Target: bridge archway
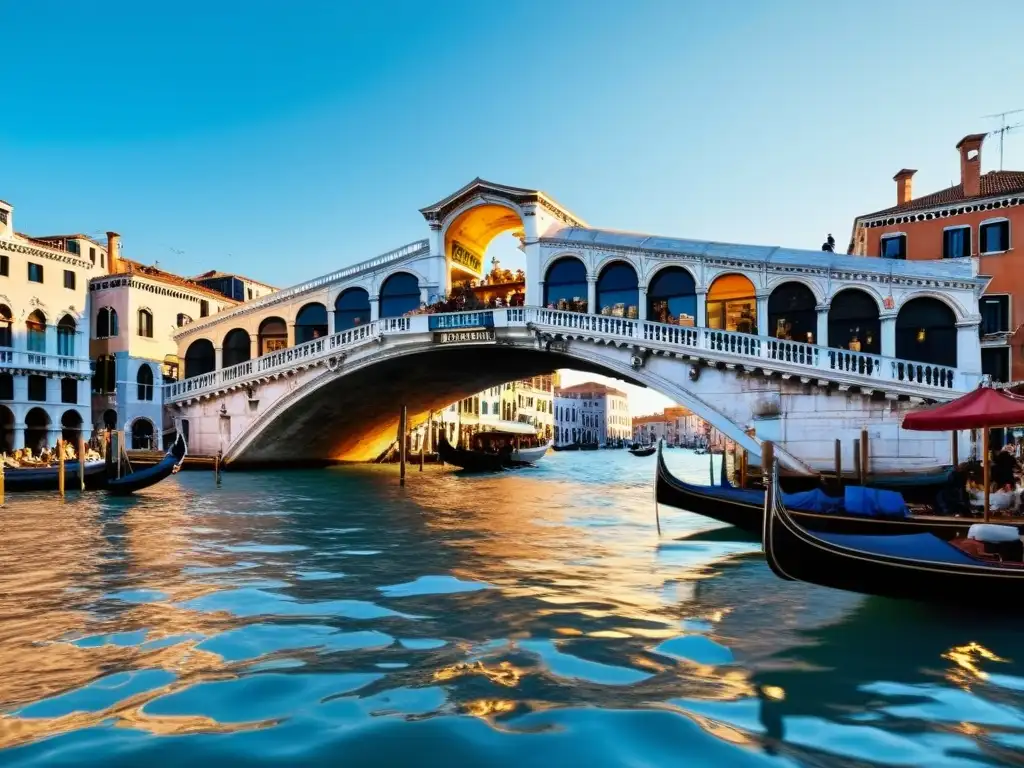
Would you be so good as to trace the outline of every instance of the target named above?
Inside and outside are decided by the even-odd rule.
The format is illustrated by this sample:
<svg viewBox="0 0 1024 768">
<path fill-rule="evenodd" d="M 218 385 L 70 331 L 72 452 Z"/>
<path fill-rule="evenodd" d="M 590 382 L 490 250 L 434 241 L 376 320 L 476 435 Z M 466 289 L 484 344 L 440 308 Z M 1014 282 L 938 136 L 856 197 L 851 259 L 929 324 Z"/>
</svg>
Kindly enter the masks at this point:
<svg viewBox="0 0 1024 768">
<path fill-rule="evenodd" d="M 872 354 L 881 354 L 879 307 L 875 299 L 865 291 L 853 287 L 841 291 L 833 296 L 830 305 L 828 319 L 829 326 L 828 335 L 829 346 L 833 348 L 854 350 Z"/>
<path fill-rule="evenodd" d="M 336 333 L 351 329 L 370 321 L 371 313 L 369 294 L 364 288 L 352 287 L 341 292 L 337 297 L 334 304 L 335 314 L 333 331 Z"/>
<path fill-rule="evenodd" d="M 817 327 L 816 297 L 808 286 L 800 282 L 791 281 L 782 283 L 775 287 L 768 299 L 768 334 L 773 337 L 811 343 L 815 342 Z"/>
<path fill-rule="evenodd" d="M 503 202 L 483 201 L 478 200 L 456 213 L 442 229 L 448 283 L 452 286 L 483 278 L 485 269 L 484 256 L 492 241 L 500 235 L 510 232 L 521 240 L 524 236 L 522 215 L 518 210 Z"/>
<path fill-rule="evenodd" d="M 596 292 L 597 306 L 594 311 L 604 315 L 612 315 L 621 309 L 621 316 L 635 318 L 639 316 L 639 280 L 635 268 L 629 263 L 622 261 L 612 261 L 603 267 L 598 277 Z"/>
<path fill-rule="evenodd" d="M 316 338 L 321 338 L 328 335 L 327 311 L 325 306 L 318 302 L 310 302 L 303 306 L 296 315 L 295 324 L 295 345 L 311 341 Z"/>
<path fill-rule="evenodd" d="M 184 378 L 192 378 L 215 370 L 215 351 L 212 342 L 207 339 L 199 339 L 191 343 L 186 351 L 184 371 Z"/>
<path fill-rule="evenodd" d="M 257 335 L 259 356 L 288 347 L 288 331 L 284 320 L 279 317 L 273 316 L 264 319 L 259 326 Z"/>
<path fill-rule="evenodd" d="M 544 289 L 544 306 L 550 308 L 584 313 L 588 311 L 587 303 L 588 295 L 587 268 L 583 261 L 573 256 L 564 256 L 554 261 L 549 265 L 545 274 Z"/>
<path fill-rule="evenodd" d="M 751 279 L 739 274 L 724 274 L 715 279 L 709 287 L 707 295 L 707 327 L 735 332 L 756 334 L 758 329 L 756 291 Z"/>
<path fill-rule="evenodd" d="M 396 272 L 388 277 L 381 286 L 379 298 L 380 309 L 379 318 L 400 317 L 420 307 L 420 298 L 419 281 L 415 276 L 407 272 Z"/>
<path fill-rule="evenodd" d="M 250 335 L 245 329 L 235 328 L 228 332 L 224 337 L 222 344 L 222 367 L 226 368 L 250 360 Z"/>
<path fill-rule="evenodd" d="M 957 334 L 955 313 L 948 305 L 937 299 L 929 297 L 920 297 L 907 302 L 900 308 L 896 321 L 896 358 L 953 367 L 957 366 Z"/>
<path fill-rule="evenodd" d="M 659 269 L 649 282 L 647 293 L 648 306 L 647 311 L 647 320 L 693 327 L 697 324 L 697 305 L 696 284 L 691 272 L 681 267 L 672 266 Z"/>
</svg>

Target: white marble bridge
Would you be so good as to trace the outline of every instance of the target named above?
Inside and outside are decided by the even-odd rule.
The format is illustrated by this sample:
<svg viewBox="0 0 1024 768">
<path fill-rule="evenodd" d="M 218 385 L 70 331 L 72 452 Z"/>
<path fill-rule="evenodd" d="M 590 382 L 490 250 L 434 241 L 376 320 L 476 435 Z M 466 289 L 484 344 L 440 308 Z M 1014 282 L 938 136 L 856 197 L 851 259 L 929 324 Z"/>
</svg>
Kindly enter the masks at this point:
<svg viewBox="0 0 1024 768">
<path fill-rule="evenodd" d="M 779 442 L 791 467 L 829 466 L 835 438 L 871 431 L 873 468 L 913 468 L 948 461 L 949 437 L 901 432 L 899 414 L 914 402 L 953 398 L 981 380 L 978 298 L 987 283 L 970 261 L 900 262 L 806 251 L 658 238 L 590 228 L 542 193 L 476 181 L 423 212 L 434 237 L 191 324 L 177 334 L 186 378 L 165 387 L 165 400 L 188 424 L 193 451 L 224 451 L 226 461 L 241 464 L 371 458 L 394 439 L 400 405 L 419 415 L 498 383 L 566 367 L 598 372 L 653 388 L 689 408 L 758 457 L 761 438 Z M 524 306 L 445 314 L 406 314 L 449 290 L 453 281 L 483 278 L 483 251 L 497 233 L 516 230 L 528 260 L 524 287 Z"/>
</svg>

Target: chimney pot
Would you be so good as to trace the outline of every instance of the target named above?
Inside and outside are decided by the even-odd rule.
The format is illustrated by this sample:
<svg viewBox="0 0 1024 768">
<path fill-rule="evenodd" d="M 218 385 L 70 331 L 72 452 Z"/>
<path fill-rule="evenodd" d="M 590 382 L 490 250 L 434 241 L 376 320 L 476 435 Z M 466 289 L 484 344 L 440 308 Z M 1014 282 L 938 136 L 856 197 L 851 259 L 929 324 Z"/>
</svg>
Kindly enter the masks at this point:
<svg viewBox="0 0 1024 768">
<path fill-rule="evenodd" d="M 120 272 L 120 235 L 112 231 L 107 231 L 107 260 L 108 274 L 116 274 Z"/>
<path fill-rule="evenodd" d="M 981 165 L 981 147 L 987 134 L 971 134 L 963 138 L 956 146 L 960 153 L 961 165 L 961 182 L 963 195 L 967 198 L 978 197 L 981 193 L 980 187 Z"/>
<path fill-rule="evenodd" d="M 893 178 L 896 182 L 897 186 L 897 206 L 905 205 L 911 202 L 912 198 L 912 177 L 918 171 L 915 169 L 907 169 L 905 168 L 896 173 Z"/>
</svg>

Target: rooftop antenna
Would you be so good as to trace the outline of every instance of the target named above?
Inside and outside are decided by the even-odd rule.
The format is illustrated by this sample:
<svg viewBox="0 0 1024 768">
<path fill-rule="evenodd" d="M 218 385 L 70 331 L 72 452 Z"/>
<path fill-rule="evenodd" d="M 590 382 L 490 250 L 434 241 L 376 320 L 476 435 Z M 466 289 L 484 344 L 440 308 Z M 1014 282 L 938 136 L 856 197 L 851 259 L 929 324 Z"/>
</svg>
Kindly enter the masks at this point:
<svg viewBox="0 0 1024 768">
<path fill-rule="evenodd" d="M 986 119 L 991 119 L 1000 118 L 1000 128 L 996 130 L 991 131 L 986 135 L 992 135 L 998 133 L 1000 137 L 1000 162 L 999 169 L 1003 170 L 1004 139 L 1007 132 L 1014 129 L 1024 126 L 1024 122 L 1020 122 L 1011 125 L 1007 125 L 1006 120 L 1007 116 L 1015 114 L 1024 113 L 1024 108 L 983 116 Z"/>
</svg>

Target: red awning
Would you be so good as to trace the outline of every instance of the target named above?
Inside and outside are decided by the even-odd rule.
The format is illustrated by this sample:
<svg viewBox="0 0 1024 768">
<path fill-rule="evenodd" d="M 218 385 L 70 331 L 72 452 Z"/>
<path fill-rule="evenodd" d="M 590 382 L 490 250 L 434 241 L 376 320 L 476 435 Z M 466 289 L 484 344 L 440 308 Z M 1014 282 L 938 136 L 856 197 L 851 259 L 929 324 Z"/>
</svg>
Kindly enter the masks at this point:
<svg viewBox="0 0 1024 768">
<path fill-rule="evenodd" d="M 1003 391 L 986 387 L 982 387 L 949 403 L 910 413 L 905 417 L 902 425 L 904 429 L 923 431 L 948 431 L 966 429 L 1010 427 L 1024 425 L 1024 397 L 1016 396 Z"/>
</svg>

